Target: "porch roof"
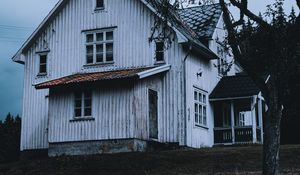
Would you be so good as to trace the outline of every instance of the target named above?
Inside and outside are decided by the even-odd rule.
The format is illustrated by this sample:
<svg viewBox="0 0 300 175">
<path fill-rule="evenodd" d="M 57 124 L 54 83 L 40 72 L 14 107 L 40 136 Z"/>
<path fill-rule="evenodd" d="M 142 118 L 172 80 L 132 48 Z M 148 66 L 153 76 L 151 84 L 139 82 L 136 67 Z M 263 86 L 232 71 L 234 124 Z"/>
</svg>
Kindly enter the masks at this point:
<svg viewBox="0 0 300 175">
<path fill-rule="evenodd" d="M 260 90 L 258 87 L 251 78 L 247 75 L 238 75 L 234 76 L 229 76 L 223 77 L 213 91 L 210 96 L 210 100 L 213 101 L 238 98 L 246 97 L 259 94 Z"/>
<path fill-rule="evenodd" d="M 76 84 L 92 82 L 96 82 L 108 80 L 129 79 L 141 79 L 163 72 L 167 71 L 172 67 L 169 65 L 162 65 L 164 66 L 152 67 L 145 67 L 135 68 L 123 69 L 107 71 L 100 72 L 86 73 L 79 73 L 59 78 L 34 85 L 36 89 L 46 89 L 54 87 L 63 86 L 73 85 Z"/>
</svg>

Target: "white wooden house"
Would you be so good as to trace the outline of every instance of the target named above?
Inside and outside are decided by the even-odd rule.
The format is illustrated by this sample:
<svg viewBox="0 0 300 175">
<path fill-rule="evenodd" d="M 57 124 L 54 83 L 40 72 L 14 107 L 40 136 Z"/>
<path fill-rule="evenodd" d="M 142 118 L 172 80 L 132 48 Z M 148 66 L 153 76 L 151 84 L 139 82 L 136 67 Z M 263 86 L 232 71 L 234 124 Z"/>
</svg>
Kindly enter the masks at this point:
<svg viewBox="0 0 300 175">
<path fill-rule="evenodd" d="M 241 68 L 235 64 L 227 75 L 223 77 L 224 63 L 234 61 L 230 56 L 226 55 L 218 41 L 224 40 L 226 33 L 222 19 L 222 13 L 219 5 L 200 6 L 179 10 L 176 14 L 177 21 L 170 21 L 169 27 L 174 33 L 174 40 L 168 49 L 164 49 L 164 43 L 157 41 L 149 42 L 152 26 L 159 15 L 155 8 L 145 0 L 60 0 L 54 8 L 16 54 L 12 60 L 25 66 L 21 145 L 21 151 L 47 150 L 50 156 L 66 154 L 71 155 L 139 151 L 146 150 L 149 142 L 172 143 L 193 148 L 210 147 L 216 144 L 262 143 L 262 129 L 263 99 L 254 83 L 245 75 L 235 75 Z"/>
</svg>

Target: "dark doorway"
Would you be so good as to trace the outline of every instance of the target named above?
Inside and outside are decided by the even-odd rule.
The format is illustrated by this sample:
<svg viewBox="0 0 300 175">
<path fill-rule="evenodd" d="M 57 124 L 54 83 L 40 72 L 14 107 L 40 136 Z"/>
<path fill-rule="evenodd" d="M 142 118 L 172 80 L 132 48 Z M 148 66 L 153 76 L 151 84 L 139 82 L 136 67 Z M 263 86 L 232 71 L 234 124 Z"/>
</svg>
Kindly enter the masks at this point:
<svg viewBox="0 0 300 175">
<path fill-rule="evenodd" d="M 149 102 L 149 135 L 150 139 L 158 139 L 158 95 L 156 91 L 152 90 L 149 89 L 149 93 L 148 91 L 149 97 L 148 96 Z"/>
</svg>

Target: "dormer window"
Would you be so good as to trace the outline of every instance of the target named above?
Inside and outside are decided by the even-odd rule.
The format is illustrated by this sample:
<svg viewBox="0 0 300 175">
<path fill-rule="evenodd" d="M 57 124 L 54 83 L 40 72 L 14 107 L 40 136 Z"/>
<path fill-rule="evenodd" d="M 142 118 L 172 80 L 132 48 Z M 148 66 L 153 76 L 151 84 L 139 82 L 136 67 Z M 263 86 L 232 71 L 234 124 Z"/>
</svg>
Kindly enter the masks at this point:
<svg viewBox="0 0 300 175">
<path fill-rule="evenodd" d="M 156 52 L 155 50 L 156 54 L 155 52 L 156 56 L 155 56 L 156 58 L 156 62 L 161 63 L 159 62 L 164 62 L 164 42 L 160 41 L 157 41 L 156 44 Z"/>
<path fill-rule="evenodd" d="M 86 34 L 86 64 L 88 65 L 92 64 L 96 64 L 113 63 L 114 59 L 114 44 L 113 42 L 114 38 L 114 34 L 112 30 L 107 30 L 103 31 L 99 30 L 100 31 L 91 31 L 87 33 Z"/>
<path fill-rule="evenodd" d="M 98 9 L 102 10 L 100 9 L 104 9 L 104 0 L 96 0 L 96 10 Z"/>
</svg>

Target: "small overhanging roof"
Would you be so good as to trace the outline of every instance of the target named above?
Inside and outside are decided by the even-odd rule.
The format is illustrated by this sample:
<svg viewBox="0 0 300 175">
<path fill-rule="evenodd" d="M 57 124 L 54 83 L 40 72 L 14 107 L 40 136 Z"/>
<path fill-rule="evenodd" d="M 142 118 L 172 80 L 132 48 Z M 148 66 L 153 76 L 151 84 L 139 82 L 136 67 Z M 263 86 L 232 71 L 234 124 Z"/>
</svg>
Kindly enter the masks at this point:
<svg viewBox="0 0 300 175">
<path fill-rule="evenodd" d="M 217 101 L 235 99 L 250 97 L 254 95 L 258 95 L 260 91 L 260 90 L 253 80 L 247 75 L 237 75 L 235 76 L 229 76 L 223 77 L 211 94 L 210 97 L 210 101 Z"/>
<path fill-rule="evenodd" d="M 36 89 L 46 89 L 50 88 L 59 87 L 70 86 L 83 83 L 90 83 L 103 81 L 112 80 L 136 79 L 141 79 L 149 77 L 170 70 L 171 66 L 169 65 L 162 65 L 164 66 L 154 67 L 149 67 L 135 68 L 116 70 L 100 72 L 86 73 L 80 73 L 71 75 L 48 81 L 34 85 Z"/>
</svg>

